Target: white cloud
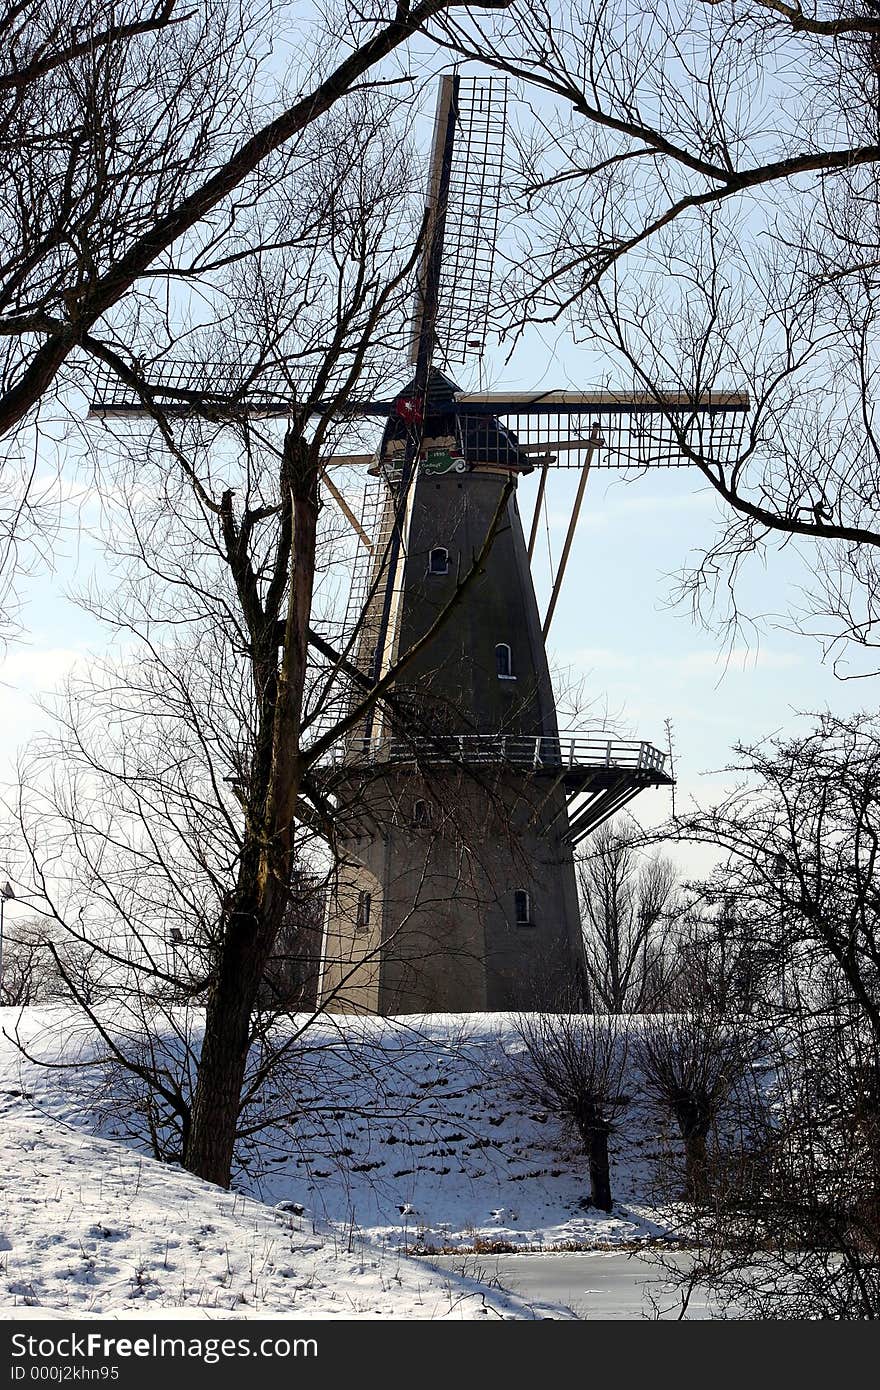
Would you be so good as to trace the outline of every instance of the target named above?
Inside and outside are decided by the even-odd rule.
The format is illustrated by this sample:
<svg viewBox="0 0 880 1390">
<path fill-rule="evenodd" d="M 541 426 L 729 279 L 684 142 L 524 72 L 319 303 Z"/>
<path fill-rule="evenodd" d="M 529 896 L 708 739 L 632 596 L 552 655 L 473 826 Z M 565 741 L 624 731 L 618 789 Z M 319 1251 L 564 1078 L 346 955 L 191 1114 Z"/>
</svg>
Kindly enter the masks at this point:
<svg viewBox="0 0 880 1390">
<path fill-rule="evenodd" d="M 0 691 L 25 692 L 39 694 L 51 691 L 78 660 L 85 656 L 83 649 L 71 647 L 52 647 L 41 649 L 30 647 L 12 647 L 5 656 L 0 674 Z"/>
<path fill-rule="evenodd" d="M 86 655 L 85 649 L 59 646 L 42 649 L 23 647 L 11 647 L 5 656 L 0 674 L 0 782 L 8 782 L 14 775 L 13 771 L 18 750 L 33 736 L 49 729 L 52 720 L 38 703 L 41 698 L 50 695 L 78 661 Z"/>
</svg>

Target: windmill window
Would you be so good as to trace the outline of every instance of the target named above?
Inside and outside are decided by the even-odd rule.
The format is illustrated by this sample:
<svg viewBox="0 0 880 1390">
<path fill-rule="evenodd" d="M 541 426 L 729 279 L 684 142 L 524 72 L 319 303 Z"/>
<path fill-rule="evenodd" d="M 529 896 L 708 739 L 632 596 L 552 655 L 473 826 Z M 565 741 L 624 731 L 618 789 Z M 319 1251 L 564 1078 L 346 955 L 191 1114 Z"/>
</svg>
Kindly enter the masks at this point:
<svg viewBox="0 0 880 1390">
<path fill-rule="evenodd" d="M 371 914 L 372 900 L 372 896 L 369 892 L 361 891 L 358 896 L 356 920 L 356 929 L 359 931 L 366 931 L 369 926 Z"/>
<path fill-rule="evenodd" d="M 515 922 L 517 926 L 532 926 L 531 903 L 529 891 L 521 889 L 514 892 L 514 908 Z"/>
<path fill-rule="evenodd" d="M 429 827 L 432 822 L 431 807 L 429 803 L 422 799 L 417 799 L 413 805 L 411 820 L 411 824 L 413 828 L 422 828 Z"/>
<path fill-rule="evenodd" d="M 436 547 L 431 549 L 429 556 L 429 574 L 444 575 L 449 572 L 449 554 L 447 549 L 443 547 Z"/>
<path fill-rule="evenodd" d="M 496 672 L 498 679 L 509 680 L 515 680 L 516 678 L 512 670 L 512 655 L 510 646 L 507 643 L 497 644 L 495 649 L 496 667 Z"/>
</svg>

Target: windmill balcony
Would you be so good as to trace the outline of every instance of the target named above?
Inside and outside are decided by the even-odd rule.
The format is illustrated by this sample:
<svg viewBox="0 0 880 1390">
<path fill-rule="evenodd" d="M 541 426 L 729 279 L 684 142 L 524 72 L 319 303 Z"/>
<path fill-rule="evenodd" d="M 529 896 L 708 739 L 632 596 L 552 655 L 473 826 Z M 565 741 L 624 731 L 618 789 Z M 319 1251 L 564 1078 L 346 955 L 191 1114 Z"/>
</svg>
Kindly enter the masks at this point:
<svg viewBox="0 0 880 1390">
<path fill-rule="evenodd" d="M 525 772 L 556 775 L 566 780 L 603 769 L 640 775 L 646 781 L 671 782 L 665 769 L 666 755 L 646 741 L 628 741 L 567 732 L 559 735 L 526 736 L 515 734 L 450 734 L 402 739 L 387 735 L 351 738 L 334 750 L 334 762 L 349 764 L 408 764 L 505 765 Z"/>
</svg>

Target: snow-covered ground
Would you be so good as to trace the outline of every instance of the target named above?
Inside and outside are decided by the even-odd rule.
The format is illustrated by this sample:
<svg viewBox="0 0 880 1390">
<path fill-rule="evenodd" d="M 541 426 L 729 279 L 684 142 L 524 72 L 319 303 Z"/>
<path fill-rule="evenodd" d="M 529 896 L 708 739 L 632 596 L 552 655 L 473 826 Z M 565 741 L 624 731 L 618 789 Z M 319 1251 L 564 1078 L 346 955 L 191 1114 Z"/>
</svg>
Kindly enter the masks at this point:
<svg viewBox="0 0 880 1390">
<path fill-rule="evenodd" d="M 400 1318 L 535 1316 L 524 1304 L 453 1274 L 441 1274 L 405 1251 L 615 1246 L 664 1234 L 664 1212 L 651 1199 L 668 1138 L 636 1103 L 631 1107 L 614 1142 L 613 1186 L 618 1203 L 609 1217 L 590 1208 L 584 1158 L 554 1118 L 527 1103 L 506 1071 L 504 1053 L 517 1047 L 510 1018 L 490 1015 L 357 1020 L 324 1019 L 310 1028 L 290 1073 L 297 1102 L 295 1119 L 269 1128 L 244 1150 L 232 1193 L 224 1192 L 152 1157 L 138 1133 L 131 1096 L 97 1059 L 78 1071 L 39 1068 L 0 1038 L 0 1314 L 166 1315 Z M 0 1027 L 27 1040 L 30 1052 L 57 1062 L 92 1054 L 63 1011 L 0 1011 Z M 264 1102 L 281 1111 L 284 1093 Z"/>
</svg>

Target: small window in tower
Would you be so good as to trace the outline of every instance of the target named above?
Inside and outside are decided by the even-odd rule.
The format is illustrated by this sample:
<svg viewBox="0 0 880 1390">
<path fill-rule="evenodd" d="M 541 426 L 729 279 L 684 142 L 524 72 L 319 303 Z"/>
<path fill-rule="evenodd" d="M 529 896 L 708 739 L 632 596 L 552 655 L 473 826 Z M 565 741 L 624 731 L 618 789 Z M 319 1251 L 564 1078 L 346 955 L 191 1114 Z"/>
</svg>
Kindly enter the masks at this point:
<svg viewBox="0 0 880 1390">
<path fill-rule="evenodd" d="M 515 890 L 514 897 L 515 920 L 516 926 L 528 926 L 533 925 L 531 913 L 531 905 L 529 892 L 525 890 Z"/>
<path fill-rule="evenodd" d="M 495 649 L 496 661 L 496 673 L 499 679 L 514 680 L 516 678 L 512 670 L 512 659 L 511 648 L 507 643 L 497 644 Z"/>
<path fill-rule="evenodd" d="M 447 549 L 443 547 L 436 547 L 431 549 L 429 556 L 429 574 L 444 575 L 449 572 L 449 554 Z"/>
<path fill-rule="evenodd" d="M 366 931 L 369 927 L 371 912 L 372 900 L 372 896 L 369 892 L 361 891 L 358 896 L 356 923 L 356 930 L 361 931 Z"/>
<path fill-rule="evenodd" d="M 411 820 L 411 824 L 413 828 L 421 828 L 430 827 L 432 820 L 431 806 L 428 802 L 422 799 L 417 799 L 413 804 Z"/>
</svg>

